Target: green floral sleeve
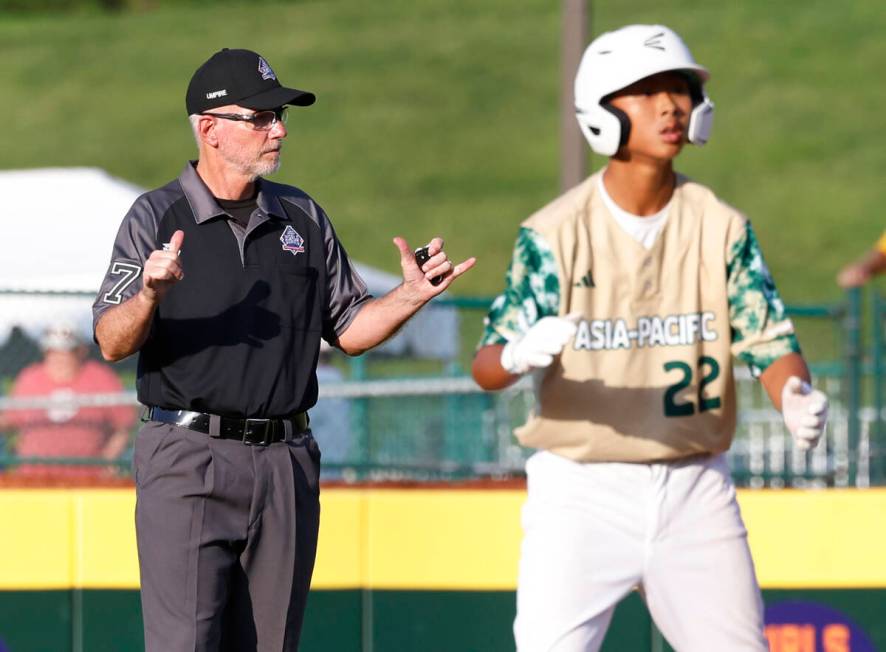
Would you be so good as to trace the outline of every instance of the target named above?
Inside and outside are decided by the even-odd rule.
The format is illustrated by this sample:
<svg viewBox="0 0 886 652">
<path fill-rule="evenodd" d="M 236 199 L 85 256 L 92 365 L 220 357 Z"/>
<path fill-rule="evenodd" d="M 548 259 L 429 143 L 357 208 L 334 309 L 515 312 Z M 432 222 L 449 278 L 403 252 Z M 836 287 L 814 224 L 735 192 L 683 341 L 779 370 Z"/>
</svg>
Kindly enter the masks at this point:
<svg viewBox="0 0 886 652">
<path fill-rule="evenodd" d="M 485 327 L 479 346 L 502 344 L 519 336 L 540 319 L 546 316 L 555 316 L 559 313 L 560 289 L 554 255 L 546 241 L 536 232 L 523 226 L 519 232 L 512 258 L 506 277 L 505 291 L 495 299 L 484 322 Z"/>
<path fill-rule="evenodd" d="M 727 288 L 733 349 L 738 359 L 747 364 L 754 375 L 758 375 L 777 359 L 787 354 L 800 351 L 792 323 L 785 313 L 785 308 L 775 286 L 750 223 L 748 221 L 743 235 L 731 246 L 727 267 Z"/>
</svg>

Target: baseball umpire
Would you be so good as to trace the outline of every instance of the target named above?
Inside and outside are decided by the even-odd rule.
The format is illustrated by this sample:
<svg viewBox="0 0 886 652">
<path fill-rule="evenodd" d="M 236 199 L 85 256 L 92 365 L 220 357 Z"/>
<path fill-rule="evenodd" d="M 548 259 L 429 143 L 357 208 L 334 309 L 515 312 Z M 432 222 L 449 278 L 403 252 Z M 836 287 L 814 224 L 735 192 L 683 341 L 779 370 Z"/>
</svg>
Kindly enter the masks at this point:
<svg viewBox="0 0 886 652">
<path fill-rule="evenodd" d="M 540 449 L 527 461 L 528 497 L 522 514 L 523 532 L 514 635 L 520 652 L 585 652 L 599 650 L 616 604 L 638 585 L 654 620 L 673 647 L 681 652 L 768 651 L 763 632 L 762 602 L 733 485 L 724 457 L 737 423 L 732 356 L 749 365 L 782 415 L 798 449 L 813 448 L 826 427 L 827 398 L 811 388 L 809 372 L 748 220 L 705 187 L 673 171 L 673 161 L 687 142 L 702 146 L 708 139 L 714 107 L 704 89 L 710 73 L 696 62 L 679 36 L 662 25 L 633 25 L 600 36 L 586 49 L 574 83 L 578 122 L 594 152 L 610 157 L 607 166 L 527 219 L 519 230 L 505 290 L 493 303 L 473 368 L 475 380 L 486 389 L 503 389 L 527 372 L 536 372 L 537 409 L 516 435 L 524 445 Z"/>
<path fill-rule="evenodd" d="M 453 266 L 436 237 L 428 244 L 430 259 L 420 268 L 403 238 L 396 238 L 404 282 L 382 298 L 370 298 L 323 210 L 302 190 L 263 179 L 279 168 L 288 105 L 309 106 L 316 100 L 312 93 L 282 86 L 267 61 L 253 51 L 224 48 L 196 69 L 186 92 L 186 106 L 199 150 L 199 160 L 187 163 L 177 179 L 138 198 L 121 224 L 107 273 L 93 308 L 95 337 L 106 360 L 119 360 L 138 351 L 138 398 L 146 407 L 146 423 L 137 437 L 133 462 L 137 492 L 136 527 L 147 652 L 296 651 L 315 557 L 319 519 L 319 449 L 310 432 L 308 412 L 317 399 L 316 369 L 321 339 L 354 356 L 384 341 L 421 307 L 474 265 L 474 258 Z"/>
</svg>

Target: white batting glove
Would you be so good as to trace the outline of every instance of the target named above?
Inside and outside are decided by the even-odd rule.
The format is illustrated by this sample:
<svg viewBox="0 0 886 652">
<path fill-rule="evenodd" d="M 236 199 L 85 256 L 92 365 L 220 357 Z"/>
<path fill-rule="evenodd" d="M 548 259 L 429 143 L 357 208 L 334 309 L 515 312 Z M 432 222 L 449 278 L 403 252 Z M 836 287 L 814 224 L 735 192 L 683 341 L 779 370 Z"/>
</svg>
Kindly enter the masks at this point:
<svg viewBox="0 0 886 652">
<path fill-rule="evenodd" d="M 502 351 L 500 362 L 503 368 L 511 374 L 524 374 L 532 368 L 546 368 L 553 362 L 554 356 L 560 353 L 570 338 L 574 336 L 577 330 L 578 314 L 572 314 L 565 317 L 545 317 L 537 322 L 520 338 L 507 343 Z"/>
<path fill-rule="evenodd" d="M 782 414 L 787 428 L 794 440 L 796 447 L 801 450 L 810 450 L 815 447 L 824 432 L 827 421 L 828 411 L 828 397 L 822 392 L 814 389 L 806 382 L 795 376 L 791 376 L 784 385 L 782 392 Z"/>
</svg>

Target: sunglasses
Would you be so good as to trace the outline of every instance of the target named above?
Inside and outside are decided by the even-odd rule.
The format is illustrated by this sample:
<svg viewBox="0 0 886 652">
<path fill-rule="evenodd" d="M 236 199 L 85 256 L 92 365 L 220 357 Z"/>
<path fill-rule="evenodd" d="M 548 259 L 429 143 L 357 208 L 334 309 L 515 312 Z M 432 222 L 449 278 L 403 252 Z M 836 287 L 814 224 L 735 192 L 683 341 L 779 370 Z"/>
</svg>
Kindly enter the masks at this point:
<svg viewBox="0 0 886 652">
<path fill-rule="evenodd" d="M 288 114 L 287 107 L 279 107 L 272 110 L 260 111 L 250 114 L 201 112 L 201 115 L 210 116 L 227 120 L 245 122 L 249 123 L 255 131 L 267 131 L 274 127 L 278 122 L 286 123 Z"/>
</svg>

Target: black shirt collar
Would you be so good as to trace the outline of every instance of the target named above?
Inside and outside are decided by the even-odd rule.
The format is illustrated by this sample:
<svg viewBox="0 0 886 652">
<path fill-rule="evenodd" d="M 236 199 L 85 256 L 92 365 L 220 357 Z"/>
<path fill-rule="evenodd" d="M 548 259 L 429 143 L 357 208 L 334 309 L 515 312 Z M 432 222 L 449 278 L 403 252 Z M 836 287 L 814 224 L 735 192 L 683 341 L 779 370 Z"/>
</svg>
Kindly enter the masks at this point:
<svg viewBox="0 0 886 652">
<path fill-rule="evenodd" d="M 196 222 L 200 224 L 215 217 L 228 215 L 218 203 L 196 170 L 197 161 L 192 160 L 185 165 L 179 177 L 179 182 L 192 210 Z M 270 217 L 286 219 L 286 214 L 281 204 L 277 184 L 268 183 L 259 178 L 256 182 L 258 186 L 257 204 L 262 213 Z"/>
</svg>

